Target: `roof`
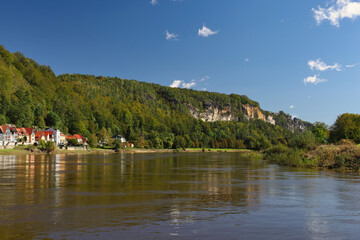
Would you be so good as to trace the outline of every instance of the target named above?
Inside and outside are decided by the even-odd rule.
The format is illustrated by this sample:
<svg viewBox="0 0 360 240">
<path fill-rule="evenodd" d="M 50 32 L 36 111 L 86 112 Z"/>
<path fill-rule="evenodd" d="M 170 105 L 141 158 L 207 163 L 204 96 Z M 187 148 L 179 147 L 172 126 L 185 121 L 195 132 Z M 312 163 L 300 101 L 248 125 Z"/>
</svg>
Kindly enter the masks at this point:
<svg viewBox="0 0 360 240">
<path fill-rule="evenodd" d="M 25 128 L 25 129 L 29 135 L 32 135 L 33 131 L 34 133 L 34 128 Z"/>
<path fill-rule="evenodd" d="M 24 136 L 29 135 L 25 128 L 15 128 L 16 130 L 19 134 L 20 135 L 26 135 Z"/>
<path fill-rule="evenodd" d="M 116 139 L 125 138 L 123 136 L 119 135 L 115 135 L 111 137 L 114 139 Z"/>
<path fill-rule="evenodd" d="M 39 139 L 40 138 L 41 140 L 42 136 L 43 136 L 52 138 L 53 134 L 53 132 L 51 131 L 37 131 L 35 134 L 35 139 Z"/>
<path fill-rule="evenodd" d="M 4 134 L 6 132 L 9 126 L 5 124 L 6 125 L 2 125 L 1 128 L 1 130 Z"/>
<path fill-rule="evenodd" d="M 78 134 L 74 134 L 74 136 L 76 139 L 80 139 L 84 142 L 87 142 L 87 139 L 81 135 Z"/>
<path fill-rule="evenodd" d="M 76 139 L 76 137 L 74 136 L 65 136 L 65 137 L 67 140 L 72 139 Z"/>
</svg>

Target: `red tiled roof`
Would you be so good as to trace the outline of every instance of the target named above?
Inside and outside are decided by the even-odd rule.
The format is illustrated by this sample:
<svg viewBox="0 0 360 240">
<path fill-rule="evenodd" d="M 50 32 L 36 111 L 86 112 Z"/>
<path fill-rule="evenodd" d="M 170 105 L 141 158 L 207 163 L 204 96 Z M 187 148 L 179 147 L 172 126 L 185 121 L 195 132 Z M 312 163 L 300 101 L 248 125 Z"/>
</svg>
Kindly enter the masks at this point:
<svg viewBox="0 0 360 240">
<path fill-rule="evenodd" d="M 67 140 L 72 139 L 76 139 L 76 137 L 74 136 L 65 136 L 65 137 Z"/>
<path fill-rule="evenodd" d="M 35 134 L 35 138 L 36 140 L 41 139 L 44 134 L 45 138 L 49 137 L 52 138 L 53 136 L 53 132 L 51 131 L 37 131 Z"/>
<path fill-rule="evenodd" d="M 2 125 L 1 128 L 2 132 L 5 133 L 7 131 L 8 125 L 4 124 L 6 125 Z"/>
<path fill-rule="evenodd" d="M 15 128 L 16 130 L 19 134 L 20 135 L 25 135 L 25 136 L 29 135 L 25 128 Z"/>
<path fill-rule="evenodd" d="M 34 133 L 34 128 L 25 128 L 25 129 L 29 135 L 32 135 L 33 131 Z"/>
<path fill-rule="evenodd" d="M 87 139 L 81 135 L 77 134 L 74 134 L 74 137 L 78 139 L 80 139 L 84 142 L 87 142 Z"/>
</svg>

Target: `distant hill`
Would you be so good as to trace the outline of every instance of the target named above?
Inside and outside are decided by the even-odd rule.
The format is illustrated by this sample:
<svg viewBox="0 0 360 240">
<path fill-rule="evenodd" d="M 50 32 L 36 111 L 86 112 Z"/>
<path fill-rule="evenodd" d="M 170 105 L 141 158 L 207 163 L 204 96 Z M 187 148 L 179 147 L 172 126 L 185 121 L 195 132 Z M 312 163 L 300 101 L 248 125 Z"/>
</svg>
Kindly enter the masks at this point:
<svg viewBox="0 0 360 240">
<path fill-rule="evenodd" d="M 155 84 L 123 79 L 98 76 L 74 74 L 55 75 L 49 66 L 41 66 L 34 61 L 25 57 L 20 53 L 11 53 L 0 45 L 0 124 L 11 123 L 24 127 L 37 126 L 41 128 L 48 126 L 56 126 L 66 133 L 78 133 L 88 137 L 99 136 L 100 130 L 106 129 L 109 134 L 119 134 L 134 142 L 140 147 L 163 148 L 188 147 L 209 147 L 262 149 L 278 143 L 286 143 L 292 136 L 294 132 L 303 131 L 312 124 L 293 118 L 284 112 L 274 113 L 262 110 L 257 102 L 251 100 L 247 97 L 234 94 L 229 95 L 211 92 L 166 87 Z"/>
</svg>

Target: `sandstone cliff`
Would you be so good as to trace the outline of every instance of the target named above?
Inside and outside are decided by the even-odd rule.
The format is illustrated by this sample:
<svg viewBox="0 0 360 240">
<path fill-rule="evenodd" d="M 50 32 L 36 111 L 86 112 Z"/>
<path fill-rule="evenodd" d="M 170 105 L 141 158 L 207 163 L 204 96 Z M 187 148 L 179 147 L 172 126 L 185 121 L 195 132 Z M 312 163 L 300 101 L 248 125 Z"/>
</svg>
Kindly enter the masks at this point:
<svg viewBox="0 0 360 240">
<path fill-rule="evenodd" d="M 235 121 L 239 118 L 233 115 L 232 110 L 230 104 L 228 104 L 224 107 L 220 107 L 220 105 L 216 103 L 211 102 L 207 102 L 203 104 L 204 111 L 200 111 L 199 109 L 188 104 L 189 110 L 190 115 L 196 118 L 206 122 L 225 121 Z"/>
<path fill-rule="evenodd" d="M 241 106 L 241 113 L 247 120 L 256 119 L 264 121 L 274 125 L 278 125 L 287 128 L 293 132 L 298 130 L 302 131 L 311 126 L 312 125 L 301 120 L 293 117 L 283 112 L 277 113 L 267 112 L 262 110 L 258 107 L 249 104 L 245 104 Z M 238 121 L 240 118 L 239 114 L 235 114 L 230 103 L 222 106 L 220 104 L 213 102 L 204 102 L 203 105 L 203 111 L 187 103 L 190 115 L 196 118 L 206 122 L 227 121 Z"/>
</svg>

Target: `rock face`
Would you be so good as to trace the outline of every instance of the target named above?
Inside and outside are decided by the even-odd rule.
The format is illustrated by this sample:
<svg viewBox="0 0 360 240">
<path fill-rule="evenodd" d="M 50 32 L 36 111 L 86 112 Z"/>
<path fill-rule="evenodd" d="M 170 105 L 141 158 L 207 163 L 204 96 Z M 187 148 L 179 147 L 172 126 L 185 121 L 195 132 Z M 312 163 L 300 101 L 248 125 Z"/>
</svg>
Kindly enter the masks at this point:
<svg viewBox="0 0 360 240">
<path fill-rule="evenodd" d="M 246 104 L 242 106 L 242 110 L 245 116 L 248 120 L 253 119 L 259 119 L 272 124 L 275 125 L 276 123 L 274 119 L 271 115 L 267 116 L 264 115 L 262 111 L 258 107 L 254 107 L 248 104 Z"/>
<path fill-rule="evenodd" d="M 225 121 L 233 121 L 237 120 L 237 116 L 236 118 L 232 113 L 232 110 L 230 104 L 229 104 L 224 107 L 220 107 L 220 105 L 216 103 L 211 102 L 207 102 L 203 104 L 204 111 L 201 112 L 199 109 L 188 104 L 189 110 L 190 115 L 196 118 L 206 122 Z"/>
<path fill-rule="evenodd" d="M 303 122 L 299 119 L 297 118 L 293 118 L 292 120 L 291 116 L 288 120 L 288 124 L 286 128 L 292 131 L 293 132 L 298 129 L 298 130 L 303 131 L 310 127 L 311 125 L 312 124 L 308 124 Z"/>
<path fill-rule="evenodd" d="M 294 131 L 298 130 L 303 131 L 312 125 L 304 122 L 299 119 L 290 117 L 292 116 L 282 113 L 271 113 L 265 114 L 259 107 L 255 107 L 248 104 L 243 104 L 241 110 L 247 120 L 254 119 L 258 119 L 269 123 L 275 125 L 279 125 L 288 129 L 294 132 Z M 230 104 L 223 106 L 217 103 L 213 102 L 207 102 L 203 104 L 203 111 L 187 103 L 189 110 L 190 115 L 196 118 L 206 122 L 227 121 L 238 121 L 239 117 L 235 115 L 232 109 Z M 285 119 L 279 122 L 276 122 L 279 116 L 285 116 Z"/>
</svg>

